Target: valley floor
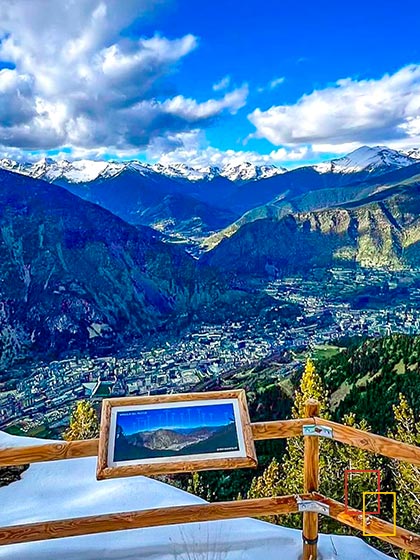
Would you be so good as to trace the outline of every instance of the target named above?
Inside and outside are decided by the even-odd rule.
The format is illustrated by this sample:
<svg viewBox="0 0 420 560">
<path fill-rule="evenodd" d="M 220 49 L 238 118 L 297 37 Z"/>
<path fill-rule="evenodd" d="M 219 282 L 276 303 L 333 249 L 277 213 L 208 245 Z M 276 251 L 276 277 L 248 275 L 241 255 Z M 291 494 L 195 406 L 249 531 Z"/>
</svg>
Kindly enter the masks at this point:
<svg viewBox="0 0 420 560">
<path fill-rule="evenodd" d="M 99 377 L 104 383 L 103 390 L 115 391 L 115 395 L 123 394 L 138 395 L 154 392 L 182 392 L 192 389 L 204 390 L 244 369 L 250 370 L 271 356 L 280 357 L 281 366 L 276 368 L 276 377 L 288 378 L 301 364 L 293 350 L 319 353 L 318 346 L 344 336 L 379 336 L 395 332 L 414 334 L 420 332 L 420 271 L 393 272 L 381 271 L 332 269 L 327 276 L 319 279 L 286 278 L 255 282 L 250 288 L 273 297 L 273 307 L 256 317 L 219 324 L 211 323 L 192 327 L 178 336 L 165 335 L 149 341 L 148 348 L 141 344 L 126 348 L 117 355 L 95 358 L 82 357 L 17 368 L 11 374 L 11 378 L 0 390 L 0 428 L 40 436 L 59 434 L 67 423 L 71 404 L 78 399 L 91 396 Z M 286 322 L 283 310 L 285 305 L 297 306 L 298 315 Z"/>
</svg>

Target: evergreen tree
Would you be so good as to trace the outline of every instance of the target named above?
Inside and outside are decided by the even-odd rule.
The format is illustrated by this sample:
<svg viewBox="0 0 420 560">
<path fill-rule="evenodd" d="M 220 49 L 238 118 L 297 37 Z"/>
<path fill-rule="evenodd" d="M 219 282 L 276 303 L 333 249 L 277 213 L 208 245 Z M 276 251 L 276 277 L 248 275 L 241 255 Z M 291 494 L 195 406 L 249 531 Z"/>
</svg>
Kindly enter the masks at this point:
<svg viewBox="0 0 420 560">
<path fill-rule="evenodd" d="M 394 487 L 397 494 L 397 520 L 399 525 L 417 532 L 420 525 L 420 467 L 400 461 L 392 461 L 391 466 L 394 476 Z M 395 428 L 391 437 L 408 444 L 420 446 L 420 420 L 416 420 L 413 410 L 411 409 L 405 396 L 401 394 L 399 396 L 399 403 L 393 407 L 395 419 Z M 400 552 L 399 558 L 402 560 L 407 560 L 415 557 L 406 552 Z"/>
<path fill-rule="evenodd" d="M 91 403 L 88 400 L 78 401 L 72 413 L 69 426 L 63 435 L 65 440 L 70 441 L 95 438 L 99 436 L 99 423 L 97 414 Z"/>
</svg>

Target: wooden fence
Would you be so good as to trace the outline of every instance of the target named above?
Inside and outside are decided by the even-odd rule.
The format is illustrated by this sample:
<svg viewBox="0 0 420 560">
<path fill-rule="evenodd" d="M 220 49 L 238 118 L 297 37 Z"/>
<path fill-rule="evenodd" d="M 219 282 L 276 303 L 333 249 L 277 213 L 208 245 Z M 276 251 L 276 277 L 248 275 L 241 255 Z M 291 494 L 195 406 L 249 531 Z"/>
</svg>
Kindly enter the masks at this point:
<svg viewBox="0 0 420 560">
<path fill-rule="evenodd" d="M 346 509 L 345 505 L 318 493 L 319 483 L 319 437 L 312 435 L 304 435 L 304 484 L 303 493 L 299 495 L 171 507 L 33 523 L 0 528 L 0 545 L 4 545 L 106 532 L 177 524 L 303 512 L 303 560 L 317 560 L 318 524 L 319 514 L 327 515 L 348 526 L 361 531 L 367 526 L 371 535 L 377 535 L 380 539 L 404 550 L 420 556 L 420 535 L 396 526 L 374 515 L 369 515 L 354 509 Z M 315 401 L 308 401 L 306 405 L 306 418 L 293 420 L 251 423 L 254 440 L 276 439 L 302 436 L 304 426 L 314 425 L 319 428 L 319 436 L 326 427 L 333 440 L 394 459 L 420 466 L 420 447 L 410 445 L 327 420 L 319 418 L 319 404 Z M 43 445 L 0 449 L 0 466 L 20 465 L 38 462 L 97 456 L 98 440 L 50 443 Z"/>
</svg>

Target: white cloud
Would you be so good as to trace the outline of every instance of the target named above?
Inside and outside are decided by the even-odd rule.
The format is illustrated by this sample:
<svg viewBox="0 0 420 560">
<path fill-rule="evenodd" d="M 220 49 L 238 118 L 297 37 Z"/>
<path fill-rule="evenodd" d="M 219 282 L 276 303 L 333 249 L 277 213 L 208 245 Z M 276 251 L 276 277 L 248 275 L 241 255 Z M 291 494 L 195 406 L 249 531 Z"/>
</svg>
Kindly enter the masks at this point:
<svg viewBox="0 0 420 560">
<path fill-rule="evenodd" d="M 256 128 L 254 137 L 266 139 L 276 146 L 292 146 L 311 145 L 315 151 L 328 144 L 336 154 L 342 146 L 358 146 L 362 144 L 380 144 L 400 141 L 406 144 L 417 143 L 420 130 L 418 116 L 420 112 L 420 65 L 410 65 L 391 75 L 386 75 L 377 80 L 354 80 L 349 78 L 338 80 L 335 85 L 303 96 L 295 104 L 274 106 L 267 110 L 256 109 L 247 117 Z"/>
<path fill-rule="evenodd" d="M 235 164 L 246 162 L 262 165 L 285 165 L 289 167 L 294 167 L 299 163 L 312 155 L 309 148 L 288 149 L 284 148 L 274 150 L 268 154 L 262 154 L 248 150 L 222 150 L 208 145 L 203 132 L 197 129 L 186 133 L 179 133 L 171 134 L 155 139 L 148 149 L 148 158 L 166 165 L 177 163 L 184 163 L 193 167 L 200 167 L 213 166 L 222 167 L 228 163 Z"/>
<path fill-rule="evenodd" d="M 231 79 L 230 76 L 226 75 L 228 76 L 223 77 L 220 81 L 214 84 L 213 85 L 212 87 L 214 91 L 221 91 L 225 90 L 229 87 Z"/>
<path fill-rule="evenodd" d="M 281 77 L 274 79 L 269 83 L 269 87 L 270 89 L 274 89 L 280 85 L 284 83 L 285 79 L 284 77 Z"/>
<path fill-rule="evenodd" d="M 178 96 L 165 101 L 162 106 L 168 114 L 174 114 L 188 121 L 194 122 L 200 119 L 206 119 L 211 118 L 219 114 L 224 110 L 229 111 L 232 115 L 245 105 L 248 94 L 248 86 L 245 85 L 240 88 L 226 94 L 222 99 L 216 100 L 212 99 L 205 102 L 199 103 L 193 99 L 187 99 L 182 96 Z"/>
<path fill-rule="evenodd" d="M 285 82 L 285 77 L 277 77 L 279 78 L 272 79 L 267 85 L 263 87 L 260 87 L 256 90 L 260 93 L 268 90 L 272 90 L 277 88 L 277 87 Z"/>
<path fill-rule="evenodd" d="M 116 153 L 131 153 L 145 147 L 156 137 L 169 132 L 183 132 L 198 126 L 205 126 L 225 112 L 233 114 L 245 104 L 248 92 L 247 85 L 226 93 L 221 99 L 211 99 L 201 102 L 168 92 L 166 78 L 176 71 L 183 58 L 197 48 L 197 38 L 190 34 L 174 39 L 159 36 L 133 38 L 121 32 L 140 17 L 144 17 L 161 2 L 154 0 L 79 0 L 74 2 L 49 0 L 16 0 L 12 2 L 0 0 L 0 60 L 9 62 L 15 68 L 0 70 L 0 146 L 28 150 L 50 150 L 71 146 L 75 152 L 102 152 L 105 148 Z"/>
</svg>

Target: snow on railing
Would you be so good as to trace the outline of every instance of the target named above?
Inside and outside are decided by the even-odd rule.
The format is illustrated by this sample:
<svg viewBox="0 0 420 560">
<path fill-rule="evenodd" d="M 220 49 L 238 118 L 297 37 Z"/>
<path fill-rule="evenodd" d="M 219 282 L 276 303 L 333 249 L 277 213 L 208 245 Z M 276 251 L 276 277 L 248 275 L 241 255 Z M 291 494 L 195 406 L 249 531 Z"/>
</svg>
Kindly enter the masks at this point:
<svg viewBox="0 0 420 560">
<path fill-rule="evenodd" d="M 300 436 L 304 436 L 304 485 L 303 494 L 297 495 L 171 507 L 40 522 L 0 528 L 0 545 L 4 545 L 106 532 L 177 524 L 294 513 L 302 512 L 303 516 L 303 560 L 317 560 L 318 515 L 326 515 L 348 526 L 361 531 L 368 525 L 371 534 L 397 547 L 420 556 L 420 536 L 377 517 L 355 509 L 348 508 L 343 504 L 318 493 L 319 483 L 319 437 L 327 437 L 339 442 L 390 458 L 420 466 L 420 448 L 335 422 L 319 418 L 319 403 L 310 399 L 306 404 L 306 418 L 281 421 L 250 423 L 254 440 L 280 439 Z M 25 447 L 0 449 L 0 466 L 13 466 L 31 463 L 98 456 L 98 439 L 81 441 L 57 442 Z"/>
</svg>

